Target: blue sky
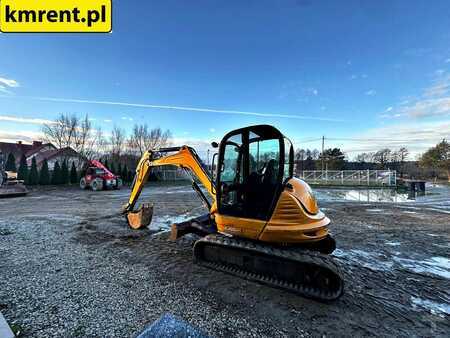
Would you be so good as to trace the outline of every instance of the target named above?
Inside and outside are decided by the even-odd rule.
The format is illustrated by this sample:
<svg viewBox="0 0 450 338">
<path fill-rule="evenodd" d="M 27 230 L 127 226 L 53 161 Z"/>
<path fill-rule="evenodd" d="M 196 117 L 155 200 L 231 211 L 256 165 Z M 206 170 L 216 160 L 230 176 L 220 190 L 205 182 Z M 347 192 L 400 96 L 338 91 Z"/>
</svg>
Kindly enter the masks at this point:
<svg viewBox="0 0 450 338">
<path fill-rule="evenodd" d="M 264 123 L 276 125 L 300 147 L 320 147 L 319 137 L 326 135 L 326 146 L 340 146 L 351 156 L 359 151 L 369 151 L 386 146 L 394 148 L 407 145 L 415 155 L 450 134 L 450 3 L 446 1 L 258 1 L 114 1 L 113 34 L 0 34 L 0 139 L 7 140 L 38 138 L 42 122 L 55 118 L 58 113 L 88 114 L 106 133 L 116 124 L 128 130 L 137 122 L 172 130 L 176 142 L 186 142 L 203 147 L 207 141 L 220 139 L 226 131 L 246 125 Z"/>
</svg>

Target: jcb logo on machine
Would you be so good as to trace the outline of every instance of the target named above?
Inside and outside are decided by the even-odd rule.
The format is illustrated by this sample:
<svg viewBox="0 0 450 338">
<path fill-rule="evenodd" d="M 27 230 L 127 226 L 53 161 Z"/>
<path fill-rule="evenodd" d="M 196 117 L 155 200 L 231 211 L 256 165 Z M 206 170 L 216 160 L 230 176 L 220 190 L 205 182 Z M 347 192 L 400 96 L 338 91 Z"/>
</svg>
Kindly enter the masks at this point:
<svg viewBox="0 0 450 338">
<path fill-rule="evenodd" d="M 74 32 L 81 33 L 86 32 L 107 33 L 112 31 L 112 0 L 0 0 L 0 31 L 4 33 L 37 32 L 57 33 L 66 32 Z"/>
</svg>

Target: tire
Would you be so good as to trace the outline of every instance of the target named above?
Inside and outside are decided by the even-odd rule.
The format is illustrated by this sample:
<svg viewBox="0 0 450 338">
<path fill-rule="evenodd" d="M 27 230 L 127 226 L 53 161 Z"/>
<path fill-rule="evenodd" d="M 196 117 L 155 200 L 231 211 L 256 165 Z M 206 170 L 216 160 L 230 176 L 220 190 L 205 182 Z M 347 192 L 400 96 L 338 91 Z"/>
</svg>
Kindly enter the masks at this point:
<svg viewBox="0 0 450 338">
<path fill-rule="evenodd" d="M 80 179 L 80 184 L 79 184 L 81 189 L 84 190 L 88 187 L 87 186 L 85 178 L 84 177 Z"/>
<path fill-rule="evenodd" d="M 94 179 L 96 180 L 92 181 L 91 186 L 93 191 L 98 191 L 103 190 L 103 181 L 99 179 Z"/>
</svg>

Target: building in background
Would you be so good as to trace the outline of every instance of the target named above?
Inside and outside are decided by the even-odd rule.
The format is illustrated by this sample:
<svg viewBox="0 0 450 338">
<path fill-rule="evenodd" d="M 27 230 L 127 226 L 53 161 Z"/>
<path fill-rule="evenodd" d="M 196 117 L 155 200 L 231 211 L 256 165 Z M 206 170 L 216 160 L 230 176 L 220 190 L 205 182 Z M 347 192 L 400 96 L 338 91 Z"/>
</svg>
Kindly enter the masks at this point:
<svg viewBox="0 0 450 338">
<path fill-rule="evenodd" d="M 78 153 L 70 147 L 58 149 L 51 143 L 44 143 L 40 141 L 35 141 L 31 144 L 26 144 L 19 141 L 15 143 L 0 142 L 0 149 L 7 158 L 11 152 L 14 156 L 16 161 L 16 167 L 19 166 L 22 155 L 25 155 L 29 167 L 31 166 L 32 160 L 35 157 L 38 169 L 40 169 L 44 160 L 47 159 L 50 172 L 52 171 L 57 160 L 61 165 L 64 160 L 66 160 L 70 169 L 73 161 L 78 169 L 83 165 L 85 159 Z"/>
</svg>

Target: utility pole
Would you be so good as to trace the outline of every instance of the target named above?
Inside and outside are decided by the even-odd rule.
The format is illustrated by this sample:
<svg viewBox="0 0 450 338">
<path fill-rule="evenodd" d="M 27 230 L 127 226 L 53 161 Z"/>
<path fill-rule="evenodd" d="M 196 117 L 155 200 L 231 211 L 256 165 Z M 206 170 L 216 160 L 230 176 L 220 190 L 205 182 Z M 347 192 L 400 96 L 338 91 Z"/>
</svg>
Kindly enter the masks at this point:
<svg viewBox="0 0 450 338">
<path fill-rule="evenodd" d="M 322 139 L 322 146 L 321 161 L 321 168 L 323 174 L 324 168 L 324 148 L 325 136 L 323 136 Z"/>
</svg>

